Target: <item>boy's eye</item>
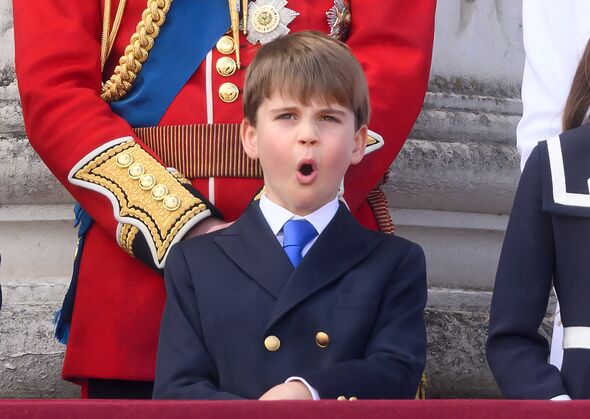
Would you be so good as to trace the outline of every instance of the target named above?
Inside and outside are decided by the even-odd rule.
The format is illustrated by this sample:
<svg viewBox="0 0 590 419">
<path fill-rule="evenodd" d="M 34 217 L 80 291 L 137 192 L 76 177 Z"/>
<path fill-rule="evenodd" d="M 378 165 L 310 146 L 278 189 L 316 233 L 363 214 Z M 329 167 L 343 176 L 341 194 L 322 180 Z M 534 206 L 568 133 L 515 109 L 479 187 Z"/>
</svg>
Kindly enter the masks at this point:
<svg viewBox="0 0 590 419">
<path fill-rule="evenodd" d="M 334 116 L 330 115 L 324 115 L 319 118 L 323 121 L 336 122 L 340 122 L 340 119 Z"/>
<path fill-rule="evenodd" d="M 279 114 L 276 119 L 288 120 L 296 118 L 295 117 L 295 115 L 291 113 L 285 113 L 283 114 Z"/>
</svg>

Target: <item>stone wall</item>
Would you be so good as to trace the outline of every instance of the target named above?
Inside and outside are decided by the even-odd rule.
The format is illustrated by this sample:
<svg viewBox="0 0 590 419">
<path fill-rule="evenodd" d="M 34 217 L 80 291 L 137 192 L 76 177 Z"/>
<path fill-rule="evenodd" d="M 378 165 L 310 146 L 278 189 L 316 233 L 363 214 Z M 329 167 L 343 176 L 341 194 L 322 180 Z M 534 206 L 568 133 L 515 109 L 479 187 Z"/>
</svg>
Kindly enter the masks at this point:
<svg viewBox="0 0 590 419">
<path fill-rule="evenodd" d="M 429 275 L 429 300 L 426 315 L 429 337 L 427 371 L 429 379 L 428 397 L 496 397 L 499 393 L 486 363 L 483 351 L 491 292 L 499 252 L 519 172 L 518 156 L 515 147 L 515 128 L 521 112 L 519 96 L 523 59 L 520 18 L 521 1 L 501 0 L 442 0 L 438 3 L 432 72 L 424 107 L 408 141 L 391 169 L 390 180 L 385 186 L 398 233 L 420 243 L 426 251 Z M 51 315 L 59 305 L 67 285 L 75 243 L 75 232 L 72 227 L 71 198 L 52 176 L 28 144 L 23 126 L 14 73 L 11 0 L 0 0 L 0 253 L 2 257 L 0 276 L 4 291 L 5 305 L 0 313 L 0 397 L 77 397 L 77 388 L 59 379 L 64 348 L 51 338 Z M 550 326 L 547 320 L 543 332 L 549 334 Z"/>
</svg>

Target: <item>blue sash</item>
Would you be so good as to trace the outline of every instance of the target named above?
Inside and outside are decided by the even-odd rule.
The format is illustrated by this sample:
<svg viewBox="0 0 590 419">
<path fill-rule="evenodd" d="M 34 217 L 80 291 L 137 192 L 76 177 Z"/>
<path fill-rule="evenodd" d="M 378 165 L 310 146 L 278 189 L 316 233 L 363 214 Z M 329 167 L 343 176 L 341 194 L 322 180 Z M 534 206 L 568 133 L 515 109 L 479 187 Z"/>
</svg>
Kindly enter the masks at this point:
<svg viewBox="0 0 590 419">
<path fill-rule="evenodd" d="M 114 112 L 127 120 L 132 127 L 156 126 L 178 93 L 200 65 L 216 42 L 230 27 L 228 4 L 227 0 L 173 0 L 169 11 L 147 59 L 137 77 L 130 92 L 123 99 L 109 103 Z"/>
</svg>

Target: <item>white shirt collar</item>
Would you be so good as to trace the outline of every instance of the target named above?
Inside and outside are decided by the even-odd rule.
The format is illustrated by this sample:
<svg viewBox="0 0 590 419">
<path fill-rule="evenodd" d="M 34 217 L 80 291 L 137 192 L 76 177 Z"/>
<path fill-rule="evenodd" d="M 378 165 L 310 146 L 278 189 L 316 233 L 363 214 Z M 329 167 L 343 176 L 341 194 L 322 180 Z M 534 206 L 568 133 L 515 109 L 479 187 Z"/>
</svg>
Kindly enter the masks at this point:
<svg viewBox="0 0 590 419">
<path fill-rule="evenodd" d="M 326 227 L 336 213 L 339 207 L 339 203 L 337 197 L 330 201 L 315 211 L 303 217 L 296 215 L 279 205 L 275 203 L 263 195 L 260 199 L 259 206 L 262 213 L 269 225 L 274 235 L 277 236 L 287 221 L 291 219 L 305 219 L 311 223 L 315 228 L 319 236 Z"/>
</svg>

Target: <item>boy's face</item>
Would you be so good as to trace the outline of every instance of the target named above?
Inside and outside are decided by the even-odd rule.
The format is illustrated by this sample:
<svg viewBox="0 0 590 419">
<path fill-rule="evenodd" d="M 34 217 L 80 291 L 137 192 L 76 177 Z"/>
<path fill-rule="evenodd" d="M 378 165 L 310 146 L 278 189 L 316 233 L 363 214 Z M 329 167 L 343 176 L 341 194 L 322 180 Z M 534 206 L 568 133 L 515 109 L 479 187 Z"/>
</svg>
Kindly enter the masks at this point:
<svg viewBox="0 0 590 419">
<path fill-rule="evenodd" d="M 247 120 L 243 120 L 241 131 L 244 148 L 249 157 L 259 159 L 263 170 L 267 198 L 296 214 L 303 215 L 311 213 L 336 197 L 340 184 L 349 165 L 359 163 L 364 154 L 367 126 L 362 126 L 356 131 L 354 113 L 349 109 L 337 104 L 327 104 L 312 102 L 306 106 L 297 101 L 275 92 L 272 97 L 263 101 L 257 113 L 257 124 L 255 128 Z"/>
</svg>

